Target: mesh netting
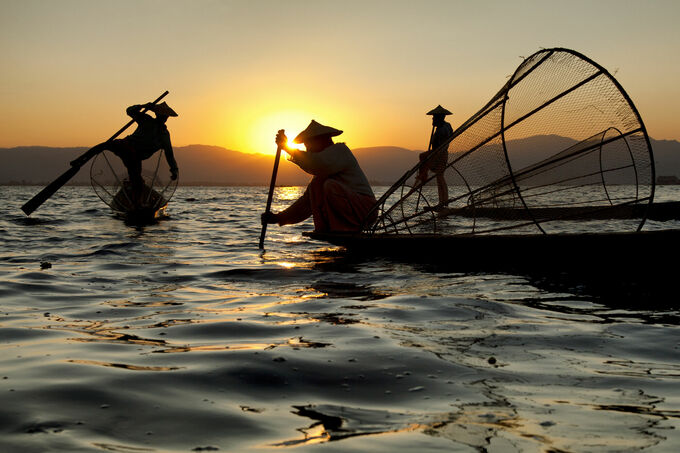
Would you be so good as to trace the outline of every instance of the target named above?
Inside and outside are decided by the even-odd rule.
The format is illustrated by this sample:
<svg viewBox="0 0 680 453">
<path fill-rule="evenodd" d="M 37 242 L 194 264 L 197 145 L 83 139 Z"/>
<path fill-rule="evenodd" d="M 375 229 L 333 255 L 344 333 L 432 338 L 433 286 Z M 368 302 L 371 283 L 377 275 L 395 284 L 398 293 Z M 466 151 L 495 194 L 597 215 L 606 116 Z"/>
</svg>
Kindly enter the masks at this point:
<svg viewBox="0 0 680 453">
<path fill-rule="evenodd" d="M 641 229 L 654 194 L 654 165 L 650 143 L 642 121 L 632 102 L 617 81 L 603 68 L 583 55 L 567 49 L 546 49 L 524 60 L 504 87 L 478 112 L 462 124 L 439 150 L 448 149 L 448 162 L 443 174 L 446 197 L 442 200 L 440 196 L 442 178 L 430 172 L 425 182 L 416 180 L 421 165 L 427 165 L 428 158 L 410 170 L 380 198 L 376 206 L 378 220 L 364 227 L 366 233 L 410 234 L 423 233 L 446 234 L 531 233 L 624 231 Z"/>
<path fill-rule="evenodd" d="M 142 177 L 145 185 L 141 188 L 136 188 L 128 181 L 128 173 L 120 158 L 109 151 L 104 151 L 94 157 L 90 170 L 91 183 L 95 192 L 115 213 L 123 215 L 152 215 L 167 205 L 174 193 L 178 180 L 170 179 L 170 170 L 164 155 L 164 151 L 160 150 L 150 158 L 142 162 Z"/>
</svg>

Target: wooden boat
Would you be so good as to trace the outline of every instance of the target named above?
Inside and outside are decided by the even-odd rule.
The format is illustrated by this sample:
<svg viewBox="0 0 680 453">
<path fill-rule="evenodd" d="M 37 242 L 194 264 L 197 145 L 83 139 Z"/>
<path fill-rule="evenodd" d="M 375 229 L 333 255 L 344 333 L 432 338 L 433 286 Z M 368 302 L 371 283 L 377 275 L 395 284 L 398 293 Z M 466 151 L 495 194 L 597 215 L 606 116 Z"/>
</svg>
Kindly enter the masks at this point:
<svg viewBox="0 0 680 453">
<path fill-rule="evenodd" d="M 463 270 L 507 270 L 521 268 L 587 269 L 597 273 L 612 269 L 645 272 L 663 261 L 662 253 L 671 255 L 678 251 L 680 229 L 660 230 L 658 224 L 644 229 L 646 220 L 660 221 L 680 218 L 680 203 L 654 203 L 655 185 L 654 159 L 648 134 L 637 109 L 621 85 L 605 68 L 579 53 L 567 48 L 542 49 L 524 60 L 503 87 L 480 110 L 462 124 L 433 153 L 426 155 L 380 196 L 359 234 L 307 233 L 309 237 L 345 247 L 354 253 L 387 255 L 416 261 L 455 263 Z M 444 151 L 449 154 L 446 165 L 436 176 L 429 161 Z M 427 179 L 420 178 L 424 166 Z"/>
<path fill-rule="evenodd" d="M 451 215 L 472 218 L 480 217 L 498 220 L 568 219 L 569 220 L 593 220 L 626 219 L 645 217 L 649 220 L 665 221 L 670 220 L 680 220 L 680 201 L 671 201 L 669 202 L 660 202 L 649 204 L 635 204 L 608 206 L 585 206 L 545 207 L 533 208 L 529 210 L 524 208 L 478 207 L 473 206 L 454 209 L 444 209 L 438 213 L 442 217 Z"/>
<path fill-rule="evenodd" d="M 127 182 L 118 191 L 111 201 L 109 205 L 116 216 L 122 219 L 127 223 L 136 225 L 153 223 L 167 216 L 166 212 L 168 200 L 155 190 L 145 185 L 141 190 L 134 191 Z"/>
<path fill-rule="evenodd" d="M 676 269 L 669 261 L 677 260 L 680 252 L 680 228 L 648 231 L 632 232 L 576 233 L 552 234 L 493 234 L 483 235 L 471 234 L 449 235 L 425 234 L 386 234 L 305 232 L 303 236 L 344 247 L 351 253 L 368 256 L 384 256 L 411 261 L 432 263 L 445 262 L 462 271 L 487 270 L 501 271 L 520 269 L 588 269 L 602 273 L 624 268 L 652 271 Z"/>
</svg>

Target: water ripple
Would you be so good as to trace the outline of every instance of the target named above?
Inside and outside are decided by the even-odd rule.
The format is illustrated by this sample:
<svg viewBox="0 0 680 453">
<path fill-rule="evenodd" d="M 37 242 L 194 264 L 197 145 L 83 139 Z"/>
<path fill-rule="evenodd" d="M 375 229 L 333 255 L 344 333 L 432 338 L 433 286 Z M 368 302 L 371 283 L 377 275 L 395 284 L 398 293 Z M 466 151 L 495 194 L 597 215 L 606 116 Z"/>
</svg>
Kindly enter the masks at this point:
<svg viewBox="0 0 680 453">
<path fill-rule="evenodd" d="M 677 356 L 679 313 L 673 276 L 658 276 L 654 286 L 631 275 L 606 277 L 571 273 L 463 273 L 460 266 L 360 257 L 301 236 L 312 224 L 268 228 L 264 251 L 258 250 L 259 216 L 267 196 L 267 187 L 180 187 L 169 208 L 171 218 L 142 228 L 130 228 L 112 216 L 87 187 L 65 187 L 30 219 L 20 216 L 20 205 L 40 188 L 7 187 L 0 194 L 6 209 L 0 220 L 0 332 L 0 451 L 234 451 L 277 451 L 298 446 L 310 451 L 676 451 L 680 446 L 680 369 Z M 301 188 L 278 188 L 273 210 L 281 210 L 301 193 Z"/>
</svg>

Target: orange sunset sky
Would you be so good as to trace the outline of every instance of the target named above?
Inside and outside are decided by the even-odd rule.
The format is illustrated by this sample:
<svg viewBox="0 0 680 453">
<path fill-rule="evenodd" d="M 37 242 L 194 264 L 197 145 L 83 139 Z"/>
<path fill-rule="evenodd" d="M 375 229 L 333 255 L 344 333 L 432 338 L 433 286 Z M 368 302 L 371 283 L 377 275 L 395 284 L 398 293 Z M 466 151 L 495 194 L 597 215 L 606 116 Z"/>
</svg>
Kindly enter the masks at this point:
<svg viewBox="0 0 680 453">
<path fill-rule="evenodd" d="M 407 1 L 127 0 L 0 0 L 0 147 L 27 145 L 62 146 L 91 146 L 108 138 L 128 120 L 123 110 L 130 104 L 149 102 L 168 89 L 167 101 L 180 115 L 168 121 L 175 146 L 203 143 L 245 152 L 274 153 L 274 133 L 283 127 L 291 138 L 313 119 L 344 130 L 342 138 L 351 147 L 392 145 L 413 149 L 426 149 L 431 125 L 425 112 L 440 103 L 454 112 L 450 120 L 454 128 L 478 110 L 504 83 L 525 57 L 544 47 L 568 47 L 583 53 L 613 72 L 637 106 L 652 138 L 680 140 L 680 26 L 680 4 L 677 0 L 465 1 Z"/>
</svg>

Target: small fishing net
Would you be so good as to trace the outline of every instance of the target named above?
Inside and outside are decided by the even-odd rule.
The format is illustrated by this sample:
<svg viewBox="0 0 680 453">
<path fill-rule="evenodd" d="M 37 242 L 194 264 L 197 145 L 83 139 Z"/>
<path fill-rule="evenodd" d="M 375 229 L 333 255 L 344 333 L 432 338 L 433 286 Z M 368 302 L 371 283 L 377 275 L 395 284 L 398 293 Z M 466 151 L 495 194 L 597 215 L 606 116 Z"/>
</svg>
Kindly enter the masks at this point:
<svg viewBox="0 0 680 453">
<path fill-rule="evenodd" d="M 144 186 L 135 188 L 129 181 L 127 169 L 119 158 L 110 151 L 105 151 L 95 156 L 90 169 L 90 176 L 92 187 L 101 200 L 105 203 L 117 214 L 126 216 L 131 215 L 154 215 L 165 207 L 175 192 L 178 181 L 170 179 L 170 170 L 164 155 L 164 151 L 160 150 L 150 158 L 142 162 L 142 177 L 144 181 Z"/>
<path fill-rule="evenodd" d="M 366 234 L 456 234 L 592 232 L 638 230 L 642 228 L 654 194 L 654 165 L 651 147 L 644 125 L 633 103 L 613 76 L 595 62 L 572 50 L 556 48 L 540 51 L 525 59 L 502 89 L 480 110 L 456 129 L 450 139 L 410 170 L 381 197 L 374 208 L 378 219 L 363 227 Z M 422 166 L 448 150 L 448 160 L 444 171 L 438 175 L 429 170 L 425 182 L 415 179 Z M 446 196 L 439 198 L 443 186 Z"/>
</svg>

